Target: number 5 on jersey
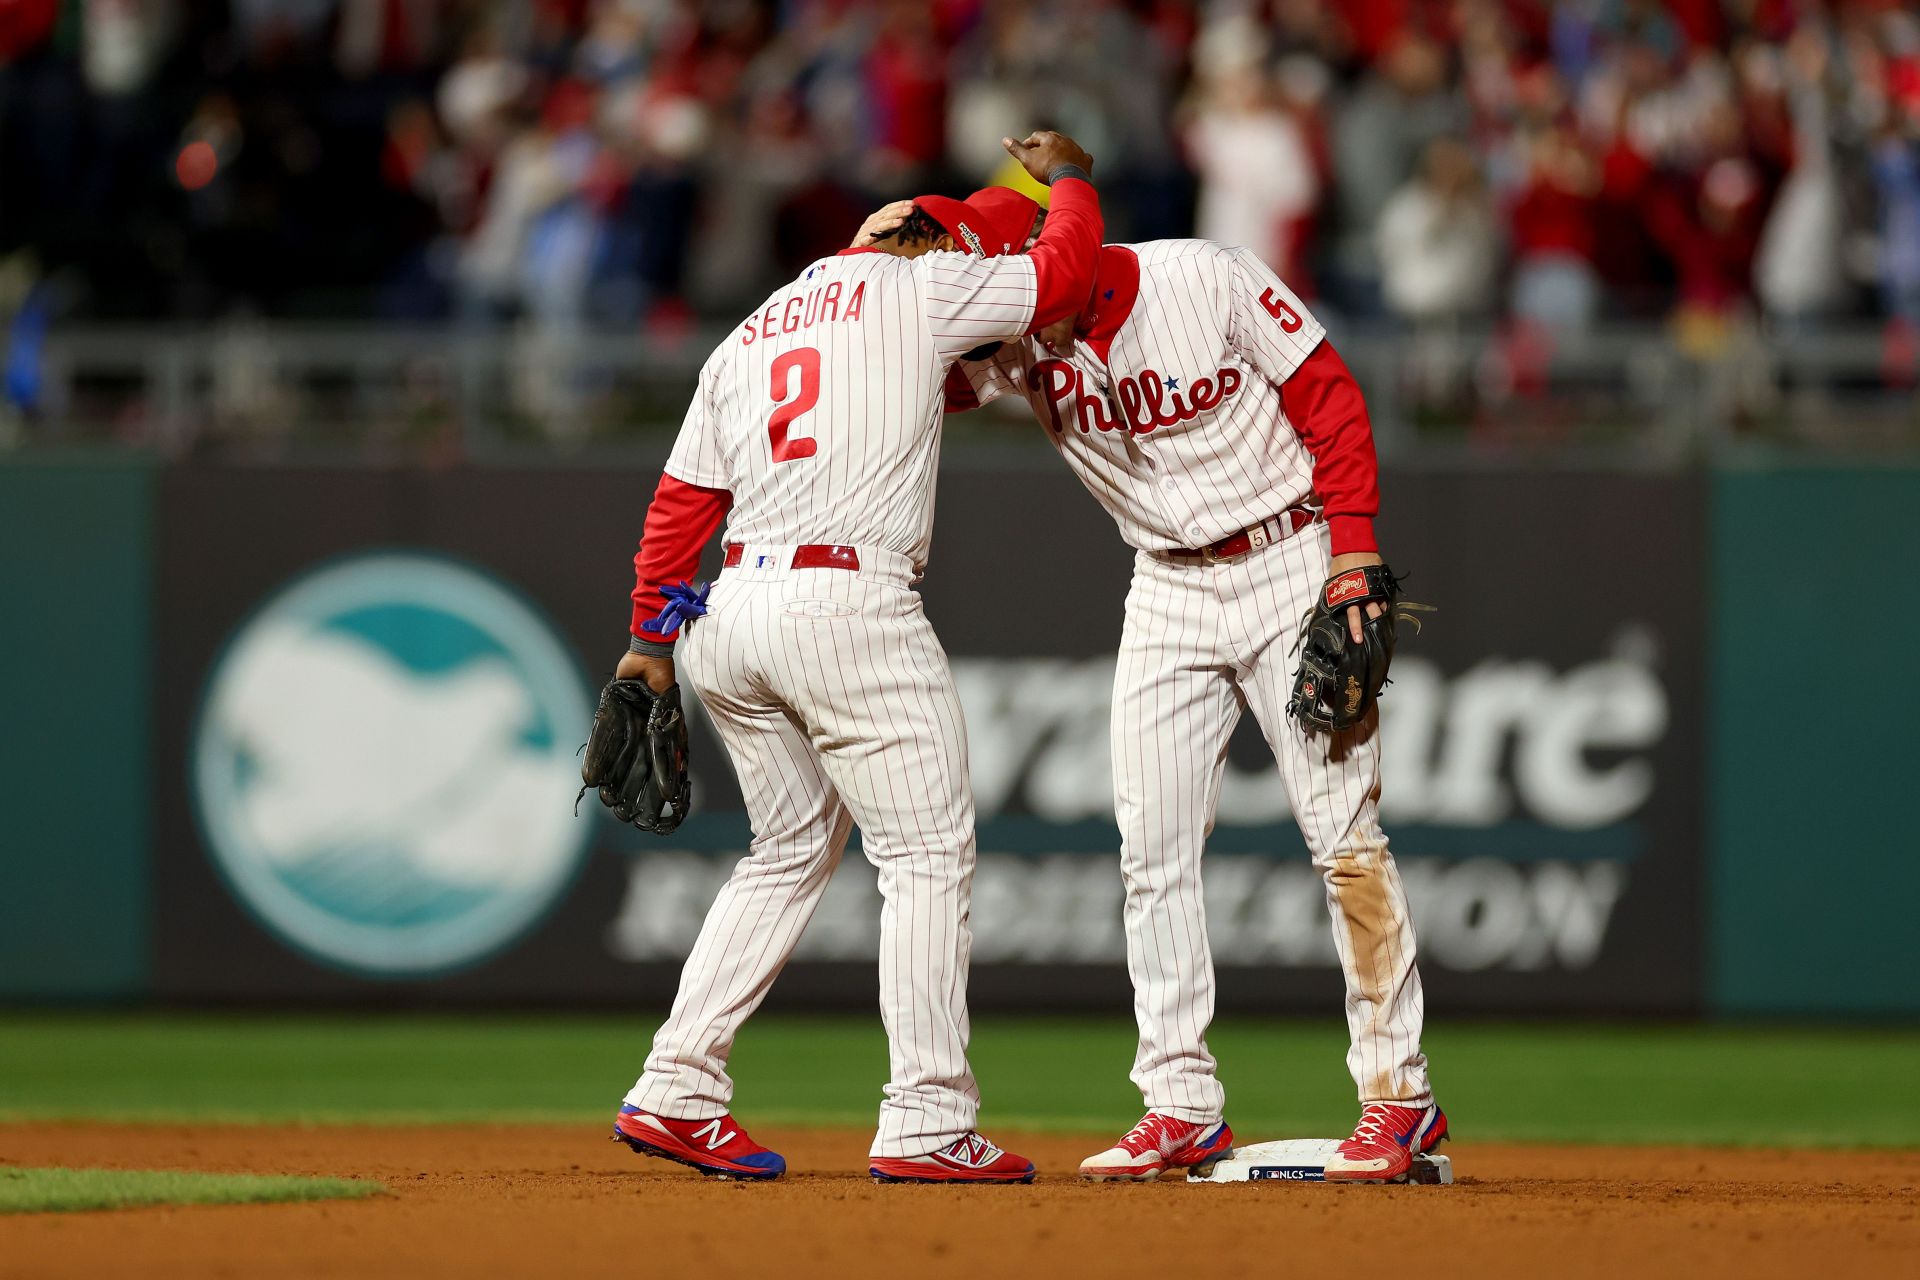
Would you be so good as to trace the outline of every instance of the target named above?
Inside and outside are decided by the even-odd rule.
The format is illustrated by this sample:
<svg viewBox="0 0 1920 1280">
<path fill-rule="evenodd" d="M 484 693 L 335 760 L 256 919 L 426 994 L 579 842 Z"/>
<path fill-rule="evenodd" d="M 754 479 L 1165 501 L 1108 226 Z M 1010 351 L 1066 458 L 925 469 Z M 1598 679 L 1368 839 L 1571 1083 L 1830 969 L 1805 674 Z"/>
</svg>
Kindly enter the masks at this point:
<svg viewBox="0 0 1920 1280">
<path fill-rule="evenodd" d="M 1270 316 L 1277 320 L 1282 331 L 1289 334 L 1297 333 L 1303 326 L 1303 321 L 1299 313 L 1269 287 L 1261 296 L 1259 301 Z"/>
<path fill-rule="evenodd" d="M 810 437 L 789 437 L 789 427 L 815 407 L 819 398 L 820 354 L 817 348 L 802 347 L 781 354 L 771 363 L 771 395 L 776 407 L 769 421 L 772 461 L 776 463 L 812 457 L 817 453 L 817 439 Z"/>
</svg>

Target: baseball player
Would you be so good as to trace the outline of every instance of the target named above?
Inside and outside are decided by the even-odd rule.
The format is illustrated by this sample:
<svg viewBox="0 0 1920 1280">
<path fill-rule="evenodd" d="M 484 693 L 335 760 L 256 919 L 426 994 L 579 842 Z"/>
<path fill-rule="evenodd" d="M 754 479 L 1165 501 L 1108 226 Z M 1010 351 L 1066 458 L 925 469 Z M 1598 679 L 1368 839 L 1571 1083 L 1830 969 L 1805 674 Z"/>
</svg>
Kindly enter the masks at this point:
<svg viewBox="0 0 1920 1280">
<path fill-rule="evenodd" d="M 711 1176 L 778 1178 L 786 1162 L 753 1141 L 729 1113 L 733 1085 L 724 1069 L 737 1032 L 766 994 L 819 902 L 856 822 L 883 898 L 879 989 L 891 1060 L 870 1166 L 878 1181 L 1030 1182 L 1034 1165 L 975 1133 L 978 1092 L 968 1062 L 969 903 L 976 844 L 963 719 L 948 664 L 914 590 L 929 551 L 946 371 L 964 353 L 1071 317 L 1091 289 L 1102 224 L 1087 153 L 1060 134 L 1040 133 L 1004 146 L 1052 190 L 1053 218 L 1028 255 L 1001 256 L 1026 244 L 962 201 L 924 196 L 888 238 L 815 262 L 733 331 L 708 360 L 648 514 L 638 556 L 631 646 L 616 674 L 664 693 L 674 687 L 677 657 L 734 763 L 754 834 L 750 850 L 719 894 L 685 965 L 674 1006 L 616 1120 L 615 1133 L 637 1151 L 686 1163 Z M 685 584 L 723 516 L 727 524 L 723 573 L 702 593 Z"/>
<path fill-rule="evenodd" d="M 1094 288 L 1078 315 L 983 359 L 962 362 L 949 377 L 949 407 L 960 411 L 1009 393 L 1026 398 L 1069 467 L 1113 517 L 1137 556 L 1115 676 L 1110 742 L 1126 891 L 1124 925 L 1140 1038 L 1132 1075 L 1150 1109 L 1133 1131 L 1080 1166 L 1090 1180 L 1148 1180 L 1167 1170 L 1206 1166 L 1232 1149 L 1222 1090 L 1204 1037 L 1216 1004 L 1201 885 L 1201 853 L 1212 826 L 1229 735 L 1250 706 L 1276 758 L 1296 817 L 1323 880 L 1346 985 L 1350 1070 L 1358 1087 L 1362 1118 L 1325 1170 L 1329 1181 L 1404 1180 L 1413 1156 L 1445 1139 L 1448 1121 L 1434 1102 L 1421 1045 L 1423 998 L 1406 898 L 1378 818 L 1380 744 L 1374 707 L 1343 732 L 1313 732 L 1288 706 L 1316 692 L 1295 670 L 1301 616 L 1332 605 L 1358 647 L 1398 599 L 1371 530 L 1378 503 L 1371 430 L 1359 388 L 1312 314 L 1253 252 L 1192 239 L 1103 247 Z M 1026 197 L 1005 191 L 968 198 L 1005 216 L 1020 202 L 1030 227 L 1040 212 Z M 890 226 L 903 212 L 898 204 L 874 214 L 855 243 Z"/>
</svg>

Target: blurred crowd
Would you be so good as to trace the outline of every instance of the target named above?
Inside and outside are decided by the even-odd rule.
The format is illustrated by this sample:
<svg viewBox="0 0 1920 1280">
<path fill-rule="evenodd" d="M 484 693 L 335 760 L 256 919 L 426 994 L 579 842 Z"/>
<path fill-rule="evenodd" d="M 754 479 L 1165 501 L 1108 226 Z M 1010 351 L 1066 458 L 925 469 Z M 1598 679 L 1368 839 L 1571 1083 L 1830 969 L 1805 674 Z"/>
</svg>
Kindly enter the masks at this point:
<svg viewBox="0 0 1920 1280">
<path fill-rule="evenodd" d="M 812 256 L 843 243 L 869 207 L 905 193 L 964 189 L 1008 176 L 998 137 L 1042 125 L 1071 131 L 1096 155 L 1113 240 L 1197 235 L 1255 247 L 1305 295 L 1350 321 L 1432 326 L 1519 321 L 1561 333 L 1619 318 L 1657 318 L 1704 329 L 1752 316 L 1798 331 L 1842 320 L 1920 327 L 1920 16 L 1898 0 L 676 0 L 0 0 L 0 280 L 56 283 L 62 313 L 111 318 L 204 318 L 242 314 L 667 326 L 731 314 Z"/>
</svg>

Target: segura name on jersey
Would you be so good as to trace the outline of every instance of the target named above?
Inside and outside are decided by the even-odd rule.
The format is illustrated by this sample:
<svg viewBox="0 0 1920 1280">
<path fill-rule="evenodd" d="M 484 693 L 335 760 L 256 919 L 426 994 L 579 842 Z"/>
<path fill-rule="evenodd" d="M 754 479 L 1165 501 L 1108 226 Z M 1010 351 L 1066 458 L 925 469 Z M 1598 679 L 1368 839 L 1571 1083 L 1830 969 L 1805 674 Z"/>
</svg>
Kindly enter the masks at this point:
<svg viewBox="0 0 1920 1280">
<path fill-rule="evenodd" d="M 742 345 L 750 345 L 757 339 L 792 333 L 823 323 L 841 321 L 850 322 L 862 319 L 867 281 L 857 282 L 842 307 L 843 284 L 836 280 L 818 286 L 804 294 L 793 294 L 782 303 L 770 303 L 763 312 L 748 317 L 743 326 Z"/>
</svg>

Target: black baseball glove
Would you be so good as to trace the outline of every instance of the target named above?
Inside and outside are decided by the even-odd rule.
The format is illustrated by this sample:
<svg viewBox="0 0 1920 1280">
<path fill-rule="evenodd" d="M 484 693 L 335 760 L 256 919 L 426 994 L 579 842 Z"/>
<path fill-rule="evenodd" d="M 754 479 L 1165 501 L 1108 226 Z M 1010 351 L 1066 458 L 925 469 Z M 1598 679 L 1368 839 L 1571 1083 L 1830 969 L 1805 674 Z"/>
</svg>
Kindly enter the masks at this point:
<svg viewBox="0 0 1920 1280">
<path fill-rule="evenodd" d="M 643 680 L 615 678 L 602 690 L 582 766 L 583 794 L 593 788 L 618 819 L 645 831 L 664 834 L 674 831 L 687 814 L 690 797 L 688 734 L 677 683 L 658 695 Z"/>
<path fill-rule="evenodd" d="M 1402 602 L 1399 582 L 1385 565 L 1370 565 L 1344 571 L 1327 579 L 1315 607 L 1307 614 L 1296 647 L 1301 654 L 1288 711 L 1309 731 L 1338 732 L 1355 726 L 1365 719 L 1387 681 L 1396 641 L 1396 623 L 1403 619 L 1421 625 L 1414 611 L 1428 611 L 1432 606 Z M 1353 642 L 1347 620 L 1347 608 L 1358 605 L 1364 618 L 1361 643 Z M 1383 612 L 1377 617 L 1366 617 L 1365 605 L 1378 602 Z"/>
</svg>

